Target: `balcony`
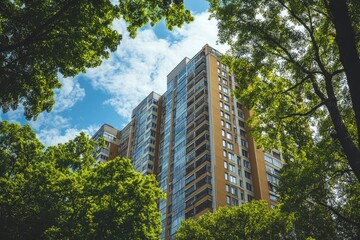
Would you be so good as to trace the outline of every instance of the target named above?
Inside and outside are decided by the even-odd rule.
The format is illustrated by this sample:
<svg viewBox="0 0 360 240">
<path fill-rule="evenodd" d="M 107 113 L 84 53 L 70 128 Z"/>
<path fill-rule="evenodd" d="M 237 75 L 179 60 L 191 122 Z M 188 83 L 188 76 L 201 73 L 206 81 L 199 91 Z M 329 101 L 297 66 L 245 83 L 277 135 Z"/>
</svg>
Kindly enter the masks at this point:
<svg viewBox="0 0 360 240">
<path fill-rule="evenodd" d="M 194 162 L 189 165 L 188 166 L 186 169 L 186 175 L 192 171 L 194 169 L 198 167 L 203 163 L 207 161 L 210 162 L 210 158 L 211 159 L 209 154 L 206 154 L 204 155 Z M 191 159 L 189 159 L 189 162 L 196 158 L 195 153 L 193 154 Z"/>
</svg>

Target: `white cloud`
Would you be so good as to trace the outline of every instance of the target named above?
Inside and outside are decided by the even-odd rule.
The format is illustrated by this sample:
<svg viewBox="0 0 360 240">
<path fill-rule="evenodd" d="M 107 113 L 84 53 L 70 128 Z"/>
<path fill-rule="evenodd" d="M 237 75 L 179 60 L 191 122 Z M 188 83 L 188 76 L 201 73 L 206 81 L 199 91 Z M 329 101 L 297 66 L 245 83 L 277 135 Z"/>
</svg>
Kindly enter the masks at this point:
<svg viewBox="0 0 360 240">
<path fill-rule="evenodd" d="M 100 126 L 95 125 L 91 125 L 87 127 L 83 128 L 73 128 L 71 123 L 71 119 L 62 116 L 58 113 L 53 112 L 49 113 L 42 112 L 36 121 L 30 121 L 28 122 L 36 133 L 39 140 L 46 146 L 51 146 L 56 145 L 60 143 L 64 143 L 70 140 L 75 138 L 80 132 L 84 132 L 90 136 L 94 135 Z M 6 115 L 7 119 L 12 122 L 20 123 L 23 118 L 23 108 L 19 108 L 14 111 L 9 111 Z M 2 118 L 0 114 L 0 122 Z"/>
<path fill-rule="evenodd" d="M 103 90 L 112 97 L 103 103 L 111 105 L 119 115 L 126 118 L 130 119 L 132 109 L 152 91 L 162 94 L 166 91 L 166 76 L 184 57 L 192 57 L 207 43 L 223 53 L 229 48 L 223 45 L 217 45 L 217 24 L 216 20 L 208 20 L 210 14 L 205 12 L 195 16 L 195 20 L 193 23 L 184 25 L 182 29 L 176 29 L 169 34 L 169 39 L 162 39 L 158 38 L 152 29 L 145 29 L 138 32 L 135 39 L 129 38 L 126 32 L 126 24 L 122 21 L 115 22 L 114 26 L 119 32 L 123 34 L 123 39 L 117 51 L 111 54 L 111 57 L 107 60 L 99 67 L 95 69 L 89 69 L 86 75 L 91 81 L 94 88 Z"/>
<path fill-rule="evenodd" d="M 39 139 L 41 141 L 47 146 L 55 145 L 59 143 L 62 143 L 74 138 L 78 134 L 83 131 L 91 135 L 98 129 L 97 126 L 90 126 L 85 129 L 79 129 L 71 128 L 71 119 L 61 116 L 62 112 L 73 107 L 76 103 L 84 98 L 85 94 L 85 90 L 81 88 L 77 80 L 73 78 L 64 78 L 60 75 L 59 77 L 63 87 L 55 91 L 55 100 L 56 102 L 51 113 L 44 112 L 40 113 L 36 121 L 30 121 L 28 122 L 36 132 Z M 15 110 L 9 111 L 6 115 L 10 122 L 16 122 L 20 123 L 24 118 L 24 106 L 20 106 Z"/>
<path fill-rule="evenodd" d="M 53 128 L 60 129 L 64 129 L 70 126 L 70 119 L 64 117 L 58 114 L 50 113 L 41 113 L 36 121 L 31 121 L 29 122 L 32 127 L 35 131 L 40 132 L 44 130 Z"/>
<path fill-rule="evenodd" d="M 85 96 L 85 91 L 84 89 L 80 87 L 80 85 L 76 79 L 72 78 L 64 78 L 61 76 L 59 76 L 60 82 L 62 83 L 62 87 L 61 88 L 56 90 L 55 93 L 55 104 L 52 111 L 55 112 L 61 112 L 70 108 L 75 105 L 75 103 L 82 100 Z"/>
<path fill-rule="evenodd" d="M 61 76 L 59 76 L 60 82 L 62 83 L 62 87 L 55 91 L 55 104 L 53 108 L 52 112 L 48 113 L 47 112 L 43 112 L 39 115 L 37 120 L 29 122 L 32 127 L 37 133 L 39 140 L 43 142 L 44 145 L 49 146 L 55 145 L 59 143 L 63 143 L 73 138 L 82 131 L 90 134 L 91 133 L 90 129 L 94 128 L 91 126 L 86 129 L 79 129 L 71 128 L 71 119 L 61 116 L 62 112 L 69 109 L 74 106 L 77 102 L 82 100 L 85 96 L 85 90 L 79 86 L 77 79 L 71 78 L 64 78 Z"/>
<path fill-rule="evenodd" d="M 98 126 L 92 125 L 88 127 L 83 129 L 69 128 L 65 129 L 65 131 L 60 130 L 62 129 L 54 128 L 48 128 L 40 131 L 37 135 L 44 145 L 49 146 L 51 146 L 56 145 L 60 143 L 64 143 L 70 140 L 75 138 L 80 132 L 84 132 L 90 136 L 91 136 L 96 133 L 100 126 Z"/>
<path fill-rule="evenodd" d="M 85 128 L 78 128 L 72 127 L 71 120 L 72 119 L 64 117 L 59 114 L 51 112 L 53 113 L 43 113 L 39 115 L 38 121 L 31 121 L 29 122 L 33 129 L 36 131 L 38 139 L 46 146 L 51 146 L 56 145 L 60 143 L 64 143 L 70 140 L 75 138 L 80 132 L 84 132 L 89 135 L 92 136 L 101 126 L 91 125 Z"/>
</svg>

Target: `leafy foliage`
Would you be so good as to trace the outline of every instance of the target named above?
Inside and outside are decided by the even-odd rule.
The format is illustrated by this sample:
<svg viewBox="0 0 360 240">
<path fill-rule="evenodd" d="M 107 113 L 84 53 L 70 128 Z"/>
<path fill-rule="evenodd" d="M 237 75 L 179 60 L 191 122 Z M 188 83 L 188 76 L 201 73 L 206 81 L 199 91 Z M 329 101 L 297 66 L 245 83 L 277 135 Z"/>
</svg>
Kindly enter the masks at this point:
<svg viewBox="0 0 360 240">
<path fill-rule="evenodd" d="M 208 213 L 204 215 L 200 216 L 198 220 L 189 219 L 182 222 L 175 239 L 182 240 L 191 239 L 196 240 L 200 240 L 204 239 L 208 240 L 239 239 L 285 239 L 290 234 L 291 228 L 291 224 L 293 219 L 292 215 L 286 215 L 280 212 L 280 208 L 270 209 L 265 201 L 253 201 L 233 208 L 223 207 L 212 213 Z"/>
<path fill-rule="evenodd" d="M 310 129 L 319 128 L 318 124 L 330 118 L 332 124 L 328 125 L 327 135 L 332 134 L 334 145 L 338 140 L 346 159 L 360 182 L 360 147 L 359 143 L 360 131 L 360 104 L 359 93 L 360 85 L 356 85 L 360 76 L 360 60 L 359 55 L 360 45 L 358 17 L 359 5 L 358 1 L 297 1 L 293 0 L 239 1 L 226 0 L 226 1 L 210 1 L 212 15 L 219 20 L 219 37 L 221 42 L 229 43 L 231 47 L 230 55 L 223 59 L 234 72 L 238 80 L 238 87 L 234 92 L 235 96 L 254 112 L 249 123 L 253 129 L 253 134 L 259 144 L 267 148 L 281 148 L 286 152 L 288 159 L 297 157 L 291 153 L 297 150 L 299 145 L 307 143 L 312 144 Z M 345 33 L 341 32 L 336 25 L 343 20 L 349 20 L 343 27 L 348 27 L 349 31 Z M 349 66 L 344 60 L 347 56 L 352 58 L 355 65 Z M 336 3 L 341 5 L 335 15 L 332 6 Z M 338 40 L 346 38 L 355 40 L 347 44 Z M 355 48 L 347 55 L 346 44 Z"/>
<path fill-rule="evenodd" d="M 35 134 L 28 125 L 21 127 L 19 125 L 2 122 L 0 126 L 0 155 L 1 159 L 0 186 L 0 239 L 158 239 L 161 231 L 160 218 L 156 201 L 165 196 L 158 187 L 154 176 L 150 175 L 145 177 L 135 171 L 129 160 L 118 158 L 106 163 L 96 163 L 94 156 L 96 143 L 83 134 L 66 143 L 44 150 L 43 146 L 36 138 Z"/>
<path fill-rule="evenodd" d="M 287 164 L 283 168 L 278 189 L 283 211 L 294 214 L 294 234 L 300 239 L 311 237 L 317 239 L 358 239 L 360 226 L 359 212 L 360 206 L 359 196 L 360 182 L 360 60 L 359 56 L 360 48 L 359 1 L 338 1 L 334 0 L 312 1 L 278 0 L 246 0 L 240 1 L 228 0 L 220 1 L 210 0 L 212 16 L 219 20 L 219 38 L 221 43 L 227 43 L 232 47 L 228 55 L 223 58 L 237 78 L 237 86 L 233 93 L 244 105 L 252 110 L 252 115 L 248 122 L 258 146 L 268 149 L 282 149 L 284 158 Z"/>
<path fill-rule="evenodd" d="M 311 236 L 317 239 L 358 239 L 360 236 L 359 228 L 360 230 L 360 200 L 359 196 L 360 184 L 352 173 L 338 143 L 334 143 L 329 135 L 314 144 L 303 149 L 306 153 L 306 157 L 300 158 L 296 158 L 286 164 L 282 170 L 280 180 L 280 184 L 277 189 L 280 195 L 280 200 L 283 204 L 282 211 L 295 213 L 295 230 L 296 234 L 300 239 L 305 236 Z M 321 131 L 326 131 L 327 126 L 321 126 L 318 133 L 325 136 L 327 135 Z M 324 122 L 325 125 L 331 124 L 329 120 Z"/>
<path fill-rule="evenodd" d="M 192 17 L 189 11 L 184 8 L 183 1 L 129 0 L 121 0 L 116 6 L 109 0 L 61 0 L 55 1 L 45 0 L 29 1 L 19 0 L 15 1 L 9 0 L 0 1 L 0 87 L 0 107 L 4 113 L 23 104 L 25 111 L 26 119 L 36 118 L 41 111 L 50 111 L 54 103 L 54 95 L 53 90 L 61 87 L 58 77 L 59 73 L 66 77 L 74 76 L 88 68 L 99 66 L 104 59 L 109 57 L 109 53 L 117 48 L 121 39 L 121 35 L 111 27 L 114 19 L 124 19 L 128 24 L 130 36 L 135 37 L 137 29 L 148 23 L 154 25 L 164 17 L 168 28 L 171 29 L 175 26 L 180 26 L 184 22 L 190 22 Z"/>
</svg>

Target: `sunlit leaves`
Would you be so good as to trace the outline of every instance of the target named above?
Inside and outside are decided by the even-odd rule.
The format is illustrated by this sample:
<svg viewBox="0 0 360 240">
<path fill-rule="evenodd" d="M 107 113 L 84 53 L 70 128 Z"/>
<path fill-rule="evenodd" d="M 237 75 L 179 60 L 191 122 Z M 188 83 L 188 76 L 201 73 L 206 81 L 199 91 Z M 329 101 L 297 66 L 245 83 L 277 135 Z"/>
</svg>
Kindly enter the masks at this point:
<svg viewBox="0 0 360 240">
<path fill-rule="evenodd" d="M 107 163 L 96 163 L 94 156 L 96 143 L 83 133 L 67 143 L 44 149 L 29 126 L 20 127 L 19 125 L 2 122 L 0 126 L 0 235 L 0 239 L 158 239 L 161 231 L 160 214 L 157 209 L 157 200 L 164 197 L 153 175 L 144 177 L 134 170 L 130 160 L 117 158 Z"/>
<path fill-rule="evenodd" d="M 236 240 L 247 239 L 287 239 L 291 231 L 293 216 L 284 214 L 280 212 L 279 208 L 271 209 L 265 201 L 253 201 L 233 208 L 223 207 L 213 212 L 201 216 L 195 221 L 191 219 L 182 222 L 177 234 L 176 238 L 181 240 L 190 239 L 202 239 L 213 240 L 232 239 Z"/>
</svg>

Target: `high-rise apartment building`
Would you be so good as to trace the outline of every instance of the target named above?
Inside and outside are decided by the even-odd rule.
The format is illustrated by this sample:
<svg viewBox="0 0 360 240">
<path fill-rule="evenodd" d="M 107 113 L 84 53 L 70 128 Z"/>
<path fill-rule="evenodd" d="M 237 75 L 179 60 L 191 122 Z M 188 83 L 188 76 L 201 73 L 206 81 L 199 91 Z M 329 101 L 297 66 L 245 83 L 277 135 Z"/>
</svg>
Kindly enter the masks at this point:
<svg viewBox="0 0 360 240">
<path fill-rule="evenodd" d="M 278 181 L 277 177 L 278 171 L 282 166 L 281 155 L 278 151 L 265 152 L 261 149 L 257 149 L 256 144 L 249 133 L 245 123 L 250 113 L 229 93 L 234 89 L 236 82 L 234 77 L 220 59 L 220 53 L 206 44 L 192 59 L 185 58 L 167 75 L 167 91 L 161 96 L 153 92 L 134 109 L 131 123 L 121 131 L 119 151 L 121 156 L 131 156 L 135 169 L 144 174 L 155 173 L 162 189 L 167 195 L 167 199 L 159 201 L 163 231 L 161 239 L 174 239 L 177 230 L 182 220 L 189 218 L 196 218 L 205 213 L 226 205 L 235 206 L 254 199 L 263 199 L 269 202 L 269 206 L 276 204 L 276 194 L 274 188 Z"/>
<path fill-rule="evenodd" d="M 245 125 L 245 119 L 249 116 L 249 112 L 229 94 L 236 84 L 234 77 L 220 59 L 220 53 L 207 45 L 191 59 L 186 58 L 168 75 L 166 92 L 163 96 L 162 118 L 160 136 L 161 136 L 158 172 L 157 176 L 161 187 L 167 194 L 167 200 L 160 201 L 159 208 L 162 213 L 163 239 L 173 239 L 176 232 L 182 220 L 191 217 L 196 218 L 200 215 L 225 205 L 234 206 L 253 199 L 265 199 L 271 204 L 276 204 L 276 195 L 274 191 L 274 185 L 277 181 L 276 175 L 281 164 L 281 158 L 279 153 L 270 156 L 257 148 L 255 143 L 249 134 Z"/>
</svg>

